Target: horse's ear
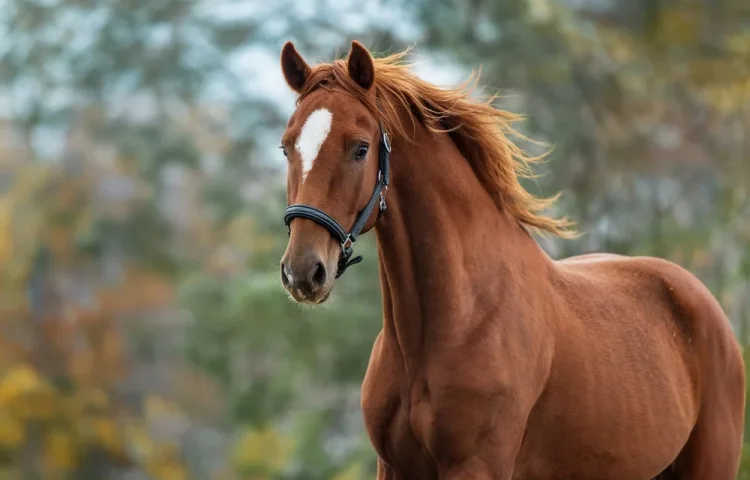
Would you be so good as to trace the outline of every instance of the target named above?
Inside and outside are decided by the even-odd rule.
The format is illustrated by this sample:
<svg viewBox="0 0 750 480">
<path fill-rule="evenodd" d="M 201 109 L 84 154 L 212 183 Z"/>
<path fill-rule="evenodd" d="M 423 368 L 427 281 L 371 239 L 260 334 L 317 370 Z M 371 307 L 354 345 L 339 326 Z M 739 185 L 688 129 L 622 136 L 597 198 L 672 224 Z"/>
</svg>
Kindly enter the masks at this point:
<svg viewBox="0 0 750 480">
<path fill-rule="evenodd" d="M 292 42 L 287 41 L 283 47 L 281 54 L 281 64 L 283 73 L 287 83 L 293 90 L 299 93 L 310 75 L 311 69 L 295 48 Z"/>
<path fill-rule="evenodd" d="M 364 46 L 355 40 L 352 43 L 352 47 L 347 60 L 348 72 L 351 78 L 361 87 L 366 90 L 370 89 L 374 82 L 375 76 L 375 71 L 373 58 Z"/>
</svg>

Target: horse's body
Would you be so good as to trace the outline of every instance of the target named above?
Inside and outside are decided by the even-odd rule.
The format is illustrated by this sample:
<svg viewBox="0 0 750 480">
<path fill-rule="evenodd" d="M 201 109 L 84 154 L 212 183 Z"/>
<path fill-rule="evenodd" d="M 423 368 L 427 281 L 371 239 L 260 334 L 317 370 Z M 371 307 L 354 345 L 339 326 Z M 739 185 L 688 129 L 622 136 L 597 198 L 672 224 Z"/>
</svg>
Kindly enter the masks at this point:
<svg viewBox="0 0 750 480">
<path fill-rule="evenodd" d="M 407 95 L 403 106 L 394 110 L 386 126 L 399 122 L 410 138 L 394 137 L 388 209 L 379 219 L 374 213 L 367 226 L 377 233 L 385 323 L 376 340 L 361 392 L 366 427 L 378 456 L 378 479 L 510 479 L 647 480 L 663 473 L 663 478 L 734 480 L 740 455 L 745 396 L 743 360 L 727 319 L 709 291 L 692 274 L 666 260 L 597 254 L 556 261 L 549 258 L 520 223 L 527 223 L 554 231 L 556 227 L 528 212 L 514 213 L 513 182 L 498 197 L 479 168 L 470 138 L 435 131 Z M 290 199 L 302 200 L 334 214 L 345 224 L 351 222 L 375 178 L 374 171 L 337 170 L 333 142 L 325 139 L 320 153 L 332 163 L 309 170 L 306 181 L 297 180 L 299 168 L 290 157 Z M 338 245 L 312 220 L 295 221 L 281 276 L 296 299 L 316 303 L 327 298 L 333 279 L 319 280 L 320 268 L 334 268 Z M 293 73 L 306 71 L 295 51 L 286 48 L 281 60 L 289 83 L 303 94 L 296 115 L 305 116 L 323 104 L 347 125 L 357 124 L 374 136 L 372 121 L 364 121 L 367 104 L 352 97 L 328 64 L 295 80 Z M 349 74 L 357 81 L 368 60 L 356 44 L 349 59 Z M 380 89 L 360 82 L 364 92 L 375 90 L 381 103 L 393 88 L 386 80 Z M 302 119 L 293 117 L 285 135 L 298 135 Z M 315 265 L 308 284 L 298 280 L 310 262 Z M 440 110 L 440 99 L 425 98 L 431 109 Z"/>
</svg>

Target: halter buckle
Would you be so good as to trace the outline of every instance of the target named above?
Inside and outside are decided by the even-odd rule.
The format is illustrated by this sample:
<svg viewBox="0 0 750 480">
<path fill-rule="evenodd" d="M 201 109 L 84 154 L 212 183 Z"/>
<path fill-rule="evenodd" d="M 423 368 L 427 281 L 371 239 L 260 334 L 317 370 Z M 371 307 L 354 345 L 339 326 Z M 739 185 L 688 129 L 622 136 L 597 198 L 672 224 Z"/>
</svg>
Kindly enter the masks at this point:
<svg viewBox="0 0 750 480">
<path fill-rule="evenodd" d="M 385 211 L 387 208 L 385 197 L 388 188 L 386 185 L 380 193 L 380 200 L 379 207 L 381 212 Z"/>
<path fill-rule="evenodd" d="M 353 241 L 351 237 L 351 235 L 348 235 L 345 240 L 341 243 L 342 251 L 343 252 L 345 252 L 352 247 L 353 243 Z"/>
</svg>

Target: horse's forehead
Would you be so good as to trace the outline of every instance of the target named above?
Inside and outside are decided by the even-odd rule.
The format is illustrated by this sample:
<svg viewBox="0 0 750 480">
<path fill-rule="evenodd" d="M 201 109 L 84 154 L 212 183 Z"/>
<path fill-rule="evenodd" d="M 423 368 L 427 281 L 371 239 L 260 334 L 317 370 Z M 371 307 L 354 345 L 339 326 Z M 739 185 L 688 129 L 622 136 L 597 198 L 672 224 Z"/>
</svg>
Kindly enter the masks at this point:
<svg viewBox="0 0 750 480">
<path fill-rule="evenodd" d="M 365 107 L 355 98 L 350 95 L 334 90 L 321 89 L 313 92 L 306 96 L 300 103 L 290 119 L 288 126 L 289 129 L 293 129 L 298 133 L 309 117 L 315 112 L 321 109 L 327 110 L 336 118 L 338 127 L 341 127 L 356 121 L 357 117 L 361 117 L 366 111 Z"/>
<path fill-rule="evenodd" d="M 300 173 L 302 182 L 306 180 L 308 174 L 325 153 L 332 154 L 345 143 L 341 138 L 367 138 L 376 124 L 364 105 L 350 95 L 334 91 L 320 90 L 310 94 L 301 101 L 290 119 L 284 137 L 284 142 L 292 146 Z"/>
<path fill-rule="evenodd" d="M 302 177 L 303 181 L 315 162 L 323 145 L 330 134 L 333 122 L 333 114 L 327 109 L 322 107 L 316 109 L 308 115 L 303 124 L 295 143 L 295 148 L 300 156 L 302 167 Z"/>
</svg>

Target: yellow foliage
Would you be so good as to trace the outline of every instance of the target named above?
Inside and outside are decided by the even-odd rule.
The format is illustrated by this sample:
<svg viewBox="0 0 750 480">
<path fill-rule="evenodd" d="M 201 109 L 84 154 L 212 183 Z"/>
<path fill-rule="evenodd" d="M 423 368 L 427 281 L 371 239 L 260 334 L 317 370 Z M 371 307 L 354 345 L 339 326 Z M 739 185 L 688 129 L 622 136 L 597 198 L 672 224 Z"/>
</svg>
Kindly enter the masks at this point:
<svg viewBox="0 0 750 480">
<path fill-rule="evenodd" d="M 699 43 L 701 32 L 701 10 L 696 8 L 687 8 L 683 5 L 662 9 L 655 36 L 655 40 L 659 43 L 666 45 L 671 45 L 678 44 L 683 46 L 688 45 L 693 45 Z"/>
<path fill-rule="evenodd" d="M 188 476 L 186 470 L 182 465 L 175 461 L 169 462 L 155 462 L 147 467 L 148 473 L 156 480 L 187 480 Z"/>
<path fill-rule="evenodd" d="M 550 0 L 527 0 L 527 14 L 530 20 L 534 23 L 548 23 L 554 18 L 554 8 Z"/>
<path fill-rule="evenodd" d="M 702 88 L 701 92 L 704 99 L 711 107 L 720 112 L 725 114 L 739 111 L 745 107 L 750 101 L 750 78 L 740 82 L 712 85 Z"/>
<path fill-rule="evenodd" d="M 2 379 L 0 383 L 0 404 L 5 404 L 10 400 L 26 393 L 40 391 L 43 387 L 43 382 L 34 369 L 27 365 L 21 364 L 10 370 Z"/>
<path fill-rule="evenodd" d="M 23 473 L 20 467 L 16 465 L 8 464 L 10 465 L 0 465 L 0 480 L 17 480 L 23 478 Z"/>
<path fill-rule="evenodd" d="M 25 403 L 24 408 L 19 409 L 19 413 L 22 417 L 37 420 L 48 420 L 54 417 L 58 410 L 58 395 L 52 391 L 44 393 L 40 392 L 40 394 L 32 395 L 25 399 Z"/>
<path fill-rule="evenodd" d="M 75 418 L 75 427 L 78 435 L 86 447 L 95 446 L 102 448 L 109 453 L 118 457 L 123 457 L 125 450 L 125 446 L 123 440 L 123 436 L 115 420 L 109 416 L 98 414 Z"/>
<path fill-rule="evenodd" d="M 37 197 L 38 192 L 48 183 L 55 173 L 53 168 L 49 165 L 38 164 L 34 163 L 28 163 L 21 166 L 14 179 L 13 186 L 10 195 L 14 203 L 19 203 L 26 202 Z"/>
<path fill-rule="evenodd" d="M 110 405 L 108 395 L 102 389 L 94 387 L 95 388 L 84 388 L 76 391 L 71 398 L 73 406 L 78 413 L 91 410 L 96 411 L 103 411 Z"/>
<path fill-rule="evenodd" d="M 0 410 L 0 448 L 5 449 L 16 449 L 22 445 L 26 438 L 25 426 L 19 419 L 11 416 L 6 411 Z"/>
<path fill-rule="evenodd" d="M 727 49 L 731 52 L 737 54 L 746 58 L 750 58 L 750 34 L 738 34 L 729 37 L 726 42 Z"/>
<path fill-rule="evenodd" d="M 14 244 L 13 239 L 12 222 L 13 216 L 12 211 L 13 207 L 7 198 L 0 200 L 0 262 L 4 263 L 10 260 L 13 256 L 13 248 Z"/>
<path fill-rule="evenodd" d="M 147 472 L 156 480 L 186 480 L 188 477 L 186 469 L 180 464 L 176 448 L 169 445 L 155 445 L 150 456 L 145 463 Z"/>
<path fill-rule="evenodd" d="M 613 60 L 620 62 L 629 62 L 635 60 L 639 53 L 637 44 L 634 38 L 625 31 L 613 28 L 601 28 L 600 35 L 597 41 L 602 42 Z"/>
<path fill-rule="evenodd" d="M 99 445 L 100 445 L 108 452 L 119 455 L 124 451 L 121 435 L 117 426 L 113 419 L 106 417 L 98 417 L 92 422 L 92 426 L 94 437 Z"/>
<path fill-rule="evenodd" d="M 20 365 L 11 369 L 0 381 L 0 406 L 21 418 L 45 419 L 51 417 L 56 409 L 56 395 L 53 389 L 42 380 L 34 369 L 26 365 Z"/>
<path fill-rule="evenodd" d="M 149 436 L 145 427 L 141 424 L 131 424 L 125 427 L 125 438 L 129 449 L 137 460 L 140 461 L 147 459 L 151 456 L 155 448 L 154 443 Z"/>
<path fill-rule="evenodd" d="M 234 467 L 241 470 L 248 469 L 262 469 L 273 472 L 280 471 L 287 463 L 293 448 L 293 441 L 271 428 L 267 428 L 259 430 L 244 430 L 233 449 L 232 460 Z"/>
<path fill-rule="evenodd" d="M 44 433 L 43 440 L 43 451 L 45 464 L 49 470 L 58 471 L 64 471 L 73 469 L 77 463 L 77 450 L 75 440 L 70 432 L 62 429 L 52 429 Z"/>
</svg>

